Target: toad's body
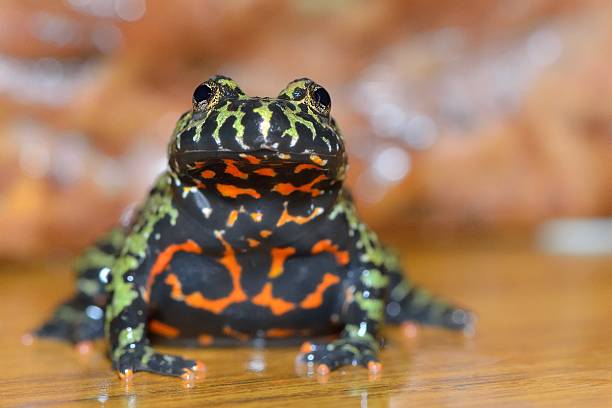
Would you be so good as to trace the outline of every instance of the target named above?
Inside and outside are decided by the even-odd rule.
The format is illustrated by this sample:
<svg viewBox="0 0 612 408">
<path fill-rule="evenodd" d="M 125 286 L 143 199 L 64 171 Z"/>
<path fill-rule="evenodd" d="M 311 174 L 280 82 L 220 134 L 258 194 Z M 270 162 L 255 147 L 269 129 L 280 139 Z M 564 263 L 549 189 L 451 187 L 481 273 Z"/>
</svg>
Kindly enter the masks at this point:
<svg viewBox="0 0 612 408">
<path fill-rule="evenodd" d="M 79 294 L 59 308 L 53 319 L 40 330 L 40 335 L 57 336 L 79 341 L 104 335 L 103 324 L 92 308 L 103 310 L 113 363 L 122 376 L 139 370 L 171 375 L 187 375 L 198 366 L 195 361 L 159 354 L 150 345 L 149 336 L 205 345 L 236 341 L 304 337 L 340 332 L 339 339 L 327 345 L 315 345 L 304 351 L 306 360 L 319 365 L 323 372 L 346 364 L 361 364 L 377 371 L 378 331 L 383 322 L 417 321 L 463 330 L 471 324 L 470 314 L 438 301 L 408 283 L 403 277 L 395 257 L 388 253 L 365 224 L 361 223 L 342 184 L 346 169 L 344 143 L 330 113 L 330 97 L 322 87 L 307 79 L 293 81 L 275 98 L 247 97 L 233 80 L 216 76 L 195 89 L 192 110 L 180 117 L 169 147 L 169 170 L 161 175 L 131 225 L 111 233 L 83 255 L 79 268 Z"/>
</svg>

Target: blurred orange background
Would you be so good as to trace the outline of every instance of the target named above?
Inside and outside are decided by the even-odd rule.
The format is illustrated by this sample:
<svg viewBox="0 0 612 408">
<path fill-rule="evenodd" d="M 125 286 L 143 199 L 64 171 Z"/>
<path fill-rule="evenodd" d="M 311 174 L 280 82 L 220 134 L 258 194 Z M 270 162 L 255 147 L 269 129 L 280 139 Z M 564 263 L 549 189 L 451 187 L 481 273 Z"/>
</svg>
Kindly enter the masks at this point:
<svg viewBox="0 0 612 408">
<path fill-rule="evenodd" d="M 404 229 L 406 237 L 427 233 L 441 235 L 480 231 L 530 230 L 554 217 L 599 217 L 612 215 L 612 16 L 611 1 L 548 0 L 437 2 L 422 0 L 246 0 L 236 1 L 70 0 L 60 1 L 4 0 L 0 14 L 0 258 L 15 258 L 75 252 L 117 221 L 126 207 L 143 197 L 153 179 L 165 167 L 165 148 L 178 115 L 190 108 L 191 94 L 197 84 L 217 72 L 233 77 L 250 95 L 276 95 L 291 79 L 307 76 L 324 85 L 333 97 L 332 111 L 347 140 L 351 166 L 349 182 L 365 219 L 376 228 Z"/>
</svg>

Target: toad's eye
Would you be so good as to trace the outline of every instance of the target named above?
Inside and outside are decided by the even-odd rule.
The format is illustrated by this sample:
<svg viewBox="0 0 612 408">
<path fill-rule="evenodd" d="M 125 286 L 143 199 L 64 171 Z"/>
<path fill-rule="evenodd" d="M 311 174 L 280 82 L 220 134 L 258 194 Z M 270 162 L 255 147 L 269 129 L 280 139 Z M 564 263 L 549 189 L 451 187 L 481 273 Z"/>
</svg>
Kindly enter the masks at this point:
<svg viewBox="0 0 612 408">
<path fill-rule="evenodd" d="M 329 113 L 331 106 L 331 98 L 328 92 L 324 88 L 319 86 L 315 88 L 315 89 L 311 91 L 311 98 L 318 110 L 323 113 Z"/>
<path fill-rule="evenodd" d="M 194 91 L 193 96 L 193 101 L 194 105 L 198 105 L 209 102 L 215 94 L 215 90 L 211 86 L 211 85 L 207 83 L 203 83 L 198 86 Z"/>
</svg>

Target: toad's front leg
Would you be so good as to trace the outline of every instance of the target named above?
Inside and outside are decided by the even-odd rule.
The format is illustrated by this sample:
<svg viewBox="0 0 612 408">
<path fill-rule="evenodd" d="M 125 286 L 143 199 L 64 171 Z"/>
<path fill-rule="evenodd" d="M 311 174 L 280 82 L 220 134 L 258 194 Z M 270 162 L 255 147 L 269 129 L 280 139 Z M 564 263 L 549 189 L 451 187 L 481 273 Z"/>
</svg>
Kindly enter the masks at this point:
<svg viewBox="0 0 612 408">
<path fill-rule="evenodd" d="M 114 368 L 118 371 L 120 378 L 125 379 L 130 379 L 134 372 L 143 371 L 189 379 L 193 377 L 193 371 L 203 370 L 203 364 L 193 360 L 184 359 L 178 356 L 169 355 L 156 352 L 150 345 L 150 341 L 147 337 L 148 326 L 147 313 L 149 305 L 145 298 L 147 291 L 143 270 L 148 263 L 145 258 L 136 269 L 131 267 L 136 264 L 135 258 L 128 254 L 124 254 L 114 265 L 110 284 L 111 296 L 106 315 L 106 330 L 110 345 L 110 353 Z"/>
<path fill-rule="evenodd" d="M 356 275 L 360 277 L 357 283 L 348 287 L 341 311 L 341 318 L 345 325 L 339 339 L 330 343 L 308 344 L 303 345 L 304 358 L 308 364 L 316 364 L 318 373 L 324 375 L 330 371 L 345 365 L 361 365 L 368 368 L 371 372 L 376 373 L 381 369 L 378 357 L 380 343 L 377 335 L 384 318 L 384 300 L 386 285 L 386 277 L 379 275 L 372 279 L 372 272 L 362 267 Z"/>
</svg>

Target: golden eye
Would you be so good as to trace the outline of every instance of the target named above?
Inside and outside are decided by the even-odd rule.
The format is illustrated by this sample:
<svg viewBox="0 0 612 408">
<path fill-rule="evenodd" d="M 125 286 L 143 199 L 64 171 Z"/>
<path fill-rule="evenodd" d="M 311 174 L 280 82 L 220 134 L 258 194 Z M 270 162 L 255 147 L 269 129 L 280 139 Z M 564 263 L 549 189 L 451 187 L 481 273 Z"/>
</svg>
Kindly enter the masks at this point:
<svg viewBox="0 0 612 408">
<path fill-rule="evenodd" d="M 321 113 L 326 115 L 330 113 L 331 107 L 331 98 L 328 92 L 322 87 L 317 86 L 310 91 L 310 99 L 315 108 Z"/>
<path fill-rule="evenodd" d="M 194 110 L 201 110 L 209 107 L 214 104 L 218 98 L 218 87 L 214 83 L 208 82 L 204 82 L 197 87 L 194 91 L 192 99 Z"/>
</svg>

